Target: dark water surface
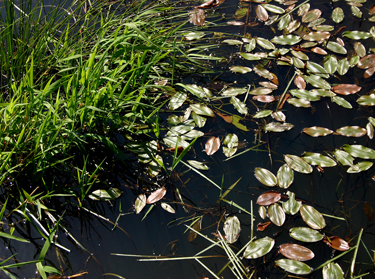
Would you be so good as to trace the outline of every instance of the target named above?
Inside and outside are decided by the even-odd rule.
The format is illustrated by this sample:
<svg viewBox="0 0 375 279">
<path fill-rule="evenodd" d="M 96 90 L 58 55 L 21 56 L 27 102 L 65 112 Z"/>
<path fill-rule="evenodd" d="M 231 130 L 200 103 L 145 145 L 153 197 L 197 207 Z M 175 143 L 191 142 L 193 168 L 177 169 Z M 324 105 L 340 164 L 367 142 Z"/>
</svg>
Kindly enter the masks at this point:
<svg viewBox="0 0 375 279">
<path fill-rule="evenodd" d="M 82 272 L 88 273 L 77 278 L 117 278 L 109 274 L 117 274 L 125 278 L 200 278 L 204 276 L 213 277 L 196 261 L 140 262 L 131 257 L 112 256 L 111 253 L 164 256 L 192 256 L 211 244 L 199 236 L 192 242 L 189 242 L 184 224 L 177 225 L 180 221 L 188 220 L 190 217 L 203 215 L 202 233 L 212 238 L 218 222 L 225 211 L 226 214 L 235 214 L 241 221 L 242 231 L 239 240 L 233 244 L 233 250 L 242 248 L 251 238 L 250 216 L 223 202 L 217 203 L 221 191 L 201 177 L 180 163 L 175 172 L 173 182 L 191 206 L 188 213 L 180 205 L 175 206 L 176 214 L 167 213 L 158 205 L 141 221 L 148 207 L 140 214 L 133 214 L 135 195 L 120 173 L 112 174 L 123 194 L 122 197 L 110 204 L 105 202 L 92 202 L 91 210 L 115 223 L 121 205 L 123 214 L 117 224 L 129 234 L 126 234 L 120 228 L 113 229 L 113 225 L 87 212 L 78 211 L 75 206 L 68 208 L 64 223 L 72 235 L 88 250 L 84 251 L 62 232 L 59 234 L 59 243 L 70 250 L 70 253 L 51 247 L 47 258 L 53 262 L 48 263 L 64 270 L 64 276 L 71 276 Z M 255 121 L 248 115 L 242 122 L 250 131 L 242 131 L 218 117 L 210 119 L 201 130 L 207 134 L 194 144 L 194 151 L 183 158 L 206 162 L 211 169 L 201 172 L 220 186 L 224 175 L 224 187 L 227 188 L 240 178 L 240 181 L 225 199 L 233 201 L 250 212 L 250 202 L 253 201 L 255 225 L 264 221 L 258 215 L 257 196 L 270 189 L 258 182 L 254 176 L 254 167 L 263 167 L 275 173 L 284 164 L 283 154 L 301 155 L 303 152 L 329 152 L 346 144 L 361 144 L 375 149 L 374 141 L 367 138 L 346 138 L 341 136 L 332 136 L 313 138 L 301 133 L 305 127 L 320 126 L 335 130 L 346 125 L 366 127 L 367 117 L 373 115 L 373 108 L 358 107 L 356 101 L 358 95 L 345 97 L 353 105 L 353 109 L 348 110 L 330 101 L 328 97 L 312 103 L 312 108 L 298 108 L 286 103 L 283 109 L 286 116 L 286 121 L 295 125 L 293 129 L 282 133 L 262 133 L 261 139 L 266 143 L 259 147 L 258 151 L 251 151 L 227 161 L 221 149 L 212 156 L 208 156 L 202 151 L 209 136 L 218 136 L 222 138 L 229 133 L 236 133 L 241 141 L 248 145 L 242 151 L 254 145 L 255 135 L 259 123 L 263 122 L 262 118 Z M 364 206 L 375 207 L 375 181 L 372 178 L 375 175 L 374 168 L 358 174 L 347 174 L 344 167 L 325 168 L 324 175 L 316 169 L 308 175 L 295 172 L 294 184 L 288 189 L 296 194 L 295 197 L 312 206 L 324 214 L 339 216 L 346 221 L 325 217 L 327 227 L 321 231 L 329 236 L 340 236 L 355 246 L 360 229 L 365 229 L 362 238 L 371 255 L 375 246 L 374 216 L 366 216 Z M 197 83 L 219 93 L 213 89 L 225 85 L 245 87 L 265 80 L 253 73 L 238 75 L 229 72 L 230 65 L 256 66 L 257 62 L 243 60 L 237 54 L 239 47 L 222 45 L 220 40 L 207 39 L 206 44 L 218 43 L 218 47 L 213 54 L 231 58 L 230 62 L 212 63 L 213 75 L 195 74 L 182 80 L 187 84 Z M 201 29 L 209 34 L 213 31 L 232 34 L 234 40 L 244 35 L 244 27 L 226 26 L 223 23 L 234 19 L 232 16 L 239 6 L 251 5 L 249 22 L 256 24 L 245 31 L 254 36 L 272 39 L 275 35 L 270 27 L 255 19 L 255 3 L 244 4 L 236 0 L 227 1 L 214 10 L 207 11 L 209 15 L 206 20 L 221 25 L 210 29 Z M 370 30 L 370 24 L 350 16 L 350 7 L 343 0 L 332 4 L 328 1 L 310 1 L 311 8 L 322 9 L 322 17 L 327 19 L 326 23 L 334 25 L 336 30 L 340 26 L 347 26 L 346 30 Z M 285 224 L 281 228 L 271 224 L 264 232 L 253 231 L 257 238 L 268 236 L 275 238 L 277 247 L 283 243 L 298 243 L 289 236 L 289 229 L 297 226 L 306 226 L 299 214 L 293 216 L 288 215 Z M 263 258 L 245 261 L 245 264 L 257 270 L 255 278 L 285 278 L 285 272 L 274 266 L 274 261 L 281 258 L 276 248 Z M 13 242 L 10 247 L 5 239 L 0 249 L 1 260 L 17 252 L 20 262 L 37 257 L 40 251 L 34 248 L 43 244 L 39 233 L 31 228 L 29 238 L 34 239 L 36 246 L 26 246 Z M 352 67 L 346 75 L 328 80 L 333 83 L 356 83 L 363 87 L 360 94 L 363 95 L 373 89 L 374 78 L 363 79 L 363 71 Z M 315 252 L 316 257 L 307 263 L 314 268 L 340 253 L 334 251 L 322 242 L 303 244 Z M 356 275 L 369 271 L 372 273 L 365 278 L 375 278 L 370 257 L 363 246 L 360 247 L 356 262 Z M 280 86 L 274 95 L 281 95 L 293 74 L 289 67 L 275 66 L 269 69 L 279 78 Z M 336 27 L 329 17 L 334 7 L 341 6 L 345 10 L 346 19 Z M 226 257 L 201 260 L 216 273 L 228 262 Z M 35 265 L 28 265 L 16 272 L 19 278 L 33 278 L 37 274 Z M 353 253 L 348 254 L 337 261 L 347 274 Z M 166 202 L 174 202 L 173 188 L 170 184 L 167 189 Z M 250 116 L 256 114 L 257 108 L 249 96 L 248 104 Z M 205 255 L 226 255 L 217 247 L 205 253 Z M 229 113 L 237 113 L 226 98 L 224 108 Z M 310 59 L 318 63 L 322 61 L 322 56 L 309 53 Z M 367 49 L 375 46 L 372 39 L 361 41 Z M 321 278 L 321 270 L 313 273 L 305 278 Z M 224 278 L 235 278 L 228 269 L 222 275 Z M 264 106 L 260 103 L 256 104 L 260 110 Z M 269 109 L 274 109 L 274 105 L 268 105 Z M 276 35 L 281 35 L 280 31 L 275 31 Z M 371 3 L 364 4 L 368 9 Z"/>
</svg>

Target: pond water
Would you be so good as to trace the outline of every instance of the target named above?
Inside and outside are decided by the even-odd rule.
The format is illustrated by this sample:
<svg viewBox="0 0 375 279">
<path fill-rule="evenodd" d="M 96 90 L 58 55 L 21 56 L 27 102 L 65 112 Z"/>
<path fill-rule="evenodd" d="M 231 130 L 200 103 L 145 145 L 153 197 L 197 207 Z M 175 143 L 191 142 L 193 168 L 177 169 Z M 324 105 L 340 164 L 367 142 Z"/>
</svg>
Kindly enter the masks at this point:
<svg viewBox="0 0 375 279">
<path fill-rule="evenodd" d="M 64 225 L 75 238 L 85 247 L 86 251 L 80 247 L 64 231 L 59 233 L 59 243 L 71 251 L 51 248 L 48 253 L 49 264 L 64 270 L 64 276 L 83 278 L 115 278 L 119 275 L 125 278 L 213 278 L 205 268 L 193 259 L 174 261 L 137 261 L 137 257 L 113 255 L 118 254 L 181 257 L 192 256 L 209 246 L 210 242 L 199 236 L 190 242 L 185 224 L 190 225 L 193 217 L 203 216 L 201 233 L 213 239 L 217 229 L 223 234 L 223 215 L 237 216 L 241 224 L 241 231 L 238 241 L 232 244 L 232 249 L 237 252 L 251 239 L 251 218 L 249 214 L 223 201 L 217 203 L 222 191 L 205 178 L 180 163 L 173 172 L 171 181 L 166 181 L 167 193 L 163 200 L 171 204 L 176 210 L 175 214 L 168 213 L 157 204 L 144 219 L 149 205 L 139 214 L 134 214 L 134 203 L 136 196 L 135 184 L 141 181 L 143 168 L 124 166 L 114 166 L 114 171 L 109 176 L 109 180 L 124 193 L 120 198 L 110 203 L 91 201 L 88 208 L 111 222 L 77 208 L 74 204 L 64 203 L 65 210 Z M 225 198 L 250 212 L 252 201 L 254 216 L 254 225 L 268 221 L 260 218 L 256 201 L 259 195 L 271 189 L 258 181 L 254 175 L 255 167 L 266 168 L 275 174 L 284 163 L 283 154 L 301 155 L 305 152 L 329 154 L 346 144 L 358 144 L 375 149 L 374 140 L 364 136 L 356 138 L 333 135 L 315 138 L 301 132 L 306 127 L 318 126 L 334 130 L 346 126 L 366 127 L 369 116 L 373 116 L 373 107 L 358 106 L 356 101 L 360 95 L 365 95 L 373 88 L 374 78 L 363 78 L 363 70 L 353 67 L 343 76 L 336 73 L 326 80 L 332 84 L 356 84 L 362 87 L 361 93 L 343 96 L 354 108 L 348 109 L 338 105 L 326 97 L 312 103 L 309 108 L 296 107 L 286 102 L 282 110 L 288 123 L 295 125 L 290 131 L 267 133 L 260 128 L 272 121 L 271 117 L 256 119 L 252 117 L 257 111 L 264 109 L 276 110 L 276 103 L 266 104 L 254 101 L 249 94 L 247 103 L 249 114 L 240 121 L 249 131 L 242 130 L 215 114 L 201 130 L 206 134 L 197 140 L 192 149 L 183 159 L 205 162 L 210 170 L 200 172 L 226 190 L 230 186 L 240 180 Z M 373 261 L 375 242 L 374 215 L 372 209 L 375 205 L 375 168 L 355 174 L 346 173 L 347 167 L 338 166 L 324 169 L 324 173 L 315 168 L 311 174 L 294 173 L 294 181 L 288 190 L 295 193 L 297 199 L 325 214 L 326 227 L 321 232 L 328 236 L 338 236 L 346 240 L 353 247 L 356 243 L 359 232 L 363 228 L 362 242 L 356 260 L 355 275 L 371 272 L 366 278 L 375 278 Z M 207 10 L 206 22 L 211 22 L 210 27 L 199 30 L 207 34 L 204 40 L 192 41 L 190 48 L 205 45 L 217 45 L 212 51 L 205 51 L 206 55 L 225 57 L 225 61 L 207 61 L 207 68 L 212 73 L 195 73 L 179 81 L 185 84 L 195 84 L 208 88 L 217 96 L 224 86 L 251 88 L 266 80 L 255 73 L 236 74 L 229 71 L 231 65 L 253 67 L 259 62 L 245 60 L 238 55 L 243 49 L 223 43 L 224 39 L 240 40 L 245 34 L 270 39 L 283 33 L 277 30 L 277 23 L 268 27 L 256 18 L 256 7 L 258 3 L 227 0 L 216 8 Z M 289 237 L 289 229 L 306 225 L 299 214 L 287 216 L 283 226 L 270 225 L 266 230 L 261 232 L 254 229 L 253 233 L 258 239 L 268 236 L 276 240 L 275 248 L 284 243 L 300 243 L 312 250 L 316 257 L 306 263 L 314 268 L 340 254 L 322 242 L 302 243 Z M 331 2 L 311 0 L 311 9 L 319 9 L 326 20 L 325 24 L 332 24 L 336 30 L 345 25 L 345 30 L 370 30 L 374 23 L 354 17 L 346 1 Z M 17 232 L 32 240 L 33 245 L 26 246 L 12 241 L 11 245 L 5 240 L 1 249 L 2 260 L 17 252 L 20 261 L 36 258 L 44 242 L 34 228 L 27 226 Z M 243 260 L 244 265 L 256 270 L 253 278 L 286 278 L 286 273 L 275 266 L 275 260 L 283 258 L 274 247 L 266 256 L 253 260 Z M 230 133 L 236 133 L 243 147 L 236 152 L 246 152 L 227 161 L 221 147 L 214 155 L 208 156 L 204 151 L 206 141 L 213 136 L 223 138 Z M 264 66 L 278 77 L 279 86 L 272 95 L 281 96 L 295 72 L 293 66 L 278 66 L 274 60 L 270 60 L 269 64 Z M 200 260 L 211 270 L 217 274 L 228 261 L 225 252 L 219 248 L 213 248 L 203 254 L 215 256 Z M 227 98 L 215 100 L 210 103 L 215 112 L 240 115 Z M 248 8 L 248 15 L 237 20 L 249 22 L 247 27 L 227 25 L 227 21 L 235 20 L 233 16 L 241 7 Z M 337 260 L 348 279 L 353 251 Z M 15 272 L 19 278 L 32 278 L 36 271 L 35 265 L 28 265 Z M 346 15 L 344 21 L 339 24 L 334 23 L 331 18 L 332 10 L 340 6 Z M 339 59 L 353 55 L 354 40 L 342 37 L 348 49 L 348 55 L 338 55 Z M 323 56 L 308 51 L 309 60 L 322 64 Z M 359 40 L 368 51 L 375 46 L 374 39 Z M 360 8 L 366 16 L 372 4 L 368 1 Z M 220 276 L 227 278 L 235 278 L 228 267 Z M 307 278 L 322 278 L 321 271 L 311 273 Z M 281 192 L 285 201 L 286 190 L 275 187 L 270 190 Z M 176 188 L 180 190 L 185 208 L 177 198 Z M 183 106 L 174 114 L 181 115 L 187 106 Z M 113 224 L 119 216 L 117 228 L 113 229 Z M 171 112 L 161 116 L 166 120 Z M 150 179 L 151 183 L 164 183 L 155 180 Z M 109 151 L 102 149 L 103 157 Z M 287 7 L 272 1 L 276 6 Z M 171 164 L 171 160 L 165 157 L 165 161 Z M 297 88 L 293 83 L 290 89 Z M 294 11 L 293 16 L 300 19 Z"/>
</svg>

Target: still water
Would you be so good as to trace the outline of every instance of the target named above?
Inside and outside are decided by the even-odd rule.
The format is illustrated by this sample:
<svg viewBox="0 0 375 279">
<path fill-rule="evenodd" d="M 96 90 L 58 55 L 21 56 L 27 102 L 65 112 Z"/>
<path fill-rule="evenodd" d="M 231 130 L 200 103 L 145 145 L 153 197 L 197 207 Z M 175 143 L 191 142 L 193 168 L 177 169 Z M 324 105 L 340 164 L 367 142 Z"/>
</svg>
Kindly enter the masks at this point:
<svg viewBox="0 0 375 279">
<path fill-rule="evenodd" d="M 90 202 L 90 210 L 110 220 L 104 220 L 67 203 L 64 224 L 72 235 L 85 247 L 86 251 L 80 247 L 64 232 L 59 233 L 59 243 L 70 250 L 50 249 L 48 253 L 49 264 L 65 271 L 63 276 L 82 278 L 116 278 L 115 274 L 127 278 L 200 278 L 205 276 L 213 278 L 199 263 L 192 259 L 179 261 L 151 262 L 139 262 L 137 258 L 116 256 L 112 254 L 150 255 L 175 257 L 192 256 L 211 244 L 199 236 L 190 243 L 184 223 L 189 225 L 192 217 L 203 216 L 202 233 L 213 239 L 219 222 L 219 229 L 222 233 L 222 214 L 238 216 L 242 230 L 238 241 L 233 244 L 233 250 L 237 251 L 251 239 L 251 219 L 248 214 L 224 202 L 217 203 L 221 190 L 180 163 L 174 172 L 172 182 L 167 184 L 167 193 L 163 201 L 173 203 L 178 201 L 173 194 L 177 187 L 187 205 L 186 210 L 179 204 L 175 205 L 176 214 L 165 212 L 159 204 L 142 220 L 149 206 L 137 215 L 132 212 L 136 193 L 133 187 L 140 170 L 133 169 L 127 173 L 120 173 L 127 168 L 118 166 L 112 176 L 114 186 L 123 190 L 122 196 L 111 203 L 101 202 Z M 298 108 L 286 103 L 282 110 L 286 116 L 287 122 L 294 124 L 294 129 L 280 133 L 257 133 L 264 120 L 251 118 L 260 108 L 274 109 L 274 105 L 264 105 L 248 98 L 249 115 L 240 121 L 249 131 L 241 130 L 216 115 L 208 120 L 206 126 L 201 129 L 206 135 L 197 140 L 192 151 L 184 158 L 205 162 L 209 167 L 203 174 L 225 189 L 241 178 L 239 182 L 226 197 L 248 211 L 252 200 L 255 220 L 254 224 L 266 222 L 259 217 L 256 201 L 258 196 L 269 189 L 255 178 L 253 170 L 257 167 L 265 168 L 275 173 L 284 162 L 283 154 L 301 155 L 305 152 L 331 152 L 345 144 L 358 144 L 375 148 L 374 142 L 367 137 L 353 138 L 332 135 L 325 137 L 313 138 L 301 132 L 305 127 L 320 126 L 335 130 L 344 126 L 356 126 L 365 127 L 374 110 L 370 107 L 357 106 L 358 94 L 344 97 L 354 106 L 350 110 L 339 106 L 326 97 L 314 102 L 310 108 Z M 296 194 L 296 198 L 313 207 L 323 214 L 337 216 L 346 220 L 324 217 L 328 226 L 321 231 L 328 236 L 338 236 L 347 240 L 351 246 L 355 246 L 360 228 L 364 229 L 362 240 L 369 250 L 370 256 L 364 246 L 360 247 L 356 262 L 356 275 L 372 271 L 366 278 L 375 278 L 371 258 L 375 244 L 374 214 L 368 209 L 375 206 L 375 194 L 374 167 L 358 174 L 347 174 L 345 167 L 325 168 L 324 173 L 314 169 L 312 174 L 303 174 L 296 172 L 292 186 L 288 189 Z M 207 39 L 196 44 L 217 44 L 217 48 L 212 51 L 213 55 L 225 57 L 226 61 L 209 64 L 211 74 L 196 73 L 180 81 L 186 84 L 196 84 L 209 88 L 215 95 L 225 86 L 246 87 L 265 80 L 252 72 L 244 75 L 231 73 L 228 68 L 234 65 L 253 67 L 258 62 L 243 60 L 238 54 L 240 47 L 222 44 L 222 39 L 212 39 L 214 31 L 227 34 L 226 39 L 239 39 L 247 33 L 254 37 L 272 38 L 280 33 L 256 19 L 255 8 L 258 4 L 227 0 L 215 9 L 207 10 L 206 22 L 211 22 L 212 29 L 204 28 L 200 31 L 207 32 Z M 236 153 L 244 151 L 259 143 L 259 137 L 264 144 L 228 161 L 221 149 L 210 157 L 203 150 L 206 142 L 211 135 L 223 138 L 229 133 L 235 133 L 246 147 Z M 347 26 L 347 30 L 369 30 L 372 25 L 368 22 L 356 19 L 351 14 L 350 7 L 343 0 L 335 3 L 323 1 L 310 1 L 311 9 L 320 9 L 328 24 L 334 24 L 330 18 L 333 8 L 341 6 L 347 16 L 339 26 Z M 288 215 L 285 224 L 279 227 L 271 224 L 264 232 L 253 231 L 257 238 L 268 236 L 276 240 L 276 246 L 286 243 L 299 243 L 289 236 L 289 228 L 306 225 L 298 213 L 294 216 Z M 255 260 L 244 260 L 245 265 L 256 269 L 255 278 L 286 278 L 286 273 L 274 266 L 274 261 L 281 258 L 275 247 L 268 255 Z M 29 260 L 37 256 L 43 242 L 34 228 L 25 228 L 35 245 L 30 245 L 28 250 L 13 241 L 11 247 L 6 240 L 0 250 L 2 260 L 17 252 L 19 261 Z M 354 67 L 345 76 L 331 77 L 328 82 L 336 83 L 361 84 L 363 96 L 373 88 L 374 78 L 363 79 L 363 71 Z M 321 242 L 303 244 L 315 252 L 315 258 L 307 263 L 313 268 L 340 254 Z M 293 74 L 289 67 L 282 67 L 273 62 L 268 67 L 278 78 L 280 85 L 274 95 L 282 95 Z M 202 260 L 207 267 L 217 273 L 227 262 L 226 254 L 220 248 L 213 248 L 203 254 L 217 257 Z M 224 23 L 234 20 L 233 16 L 240 7 L 249 7 L 248 26 L 229 26 Z M 35 265 L 28 265 L 16 272 L 19 278 L 32 278 L 37 275 Z M 337 261 L 347 275 L 353 252 Z M 223 99 L 223 108 L 227 114 L 239 114 L 227 100 Z M 309 53 L 310 59 L 319 63 L 323 58 L 317 54 Z M 367 49 L 374 47 L 374 40 L 361 41 Z M 225 278 L 235 278 L 228 268 L 221 276 Z M 311 274 L 306 278 L 321 278 L 321 270 Z M 372 4 L 366 2 L 362 10 L 367 11 Z M 113 224 L 120 214 L 117 228 L 113 229 Z M 275 189 L 284 195 L 285 191 Z M 175 114 L 182 115 L 182 110 Z"/>
</svg>

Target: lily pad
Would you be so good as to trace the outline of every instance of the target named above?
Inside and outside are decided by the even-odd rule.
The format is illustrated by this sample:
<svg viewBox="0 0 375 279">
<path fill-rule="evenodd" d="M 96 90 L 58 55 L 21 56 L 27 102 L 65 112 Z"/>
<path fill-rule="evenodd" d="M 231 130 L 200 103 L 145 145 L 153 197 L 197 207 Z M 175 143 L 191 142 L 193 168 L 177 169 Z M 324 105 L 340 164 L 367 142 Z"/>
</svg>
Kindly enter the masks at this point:
<svg viewBox="0 0 375 279">
<path fill-rule="evenodd" d="M 306 223 L 308 225 L 312 228 L 315 229 L 321 229 L 325 227 L 326 225 L 324 218 L 321 213 L 311 206 L 303 204 L 300 209 L 300 212 L 303 219 Z"/>
<path fill-rule="evenodd" d="M 266 236 L 266 237 L 256 240 L 250 243 L 246 248 L 244 252 L 244 258 L 249 259 L 255 259 L 263 256 L 270 252 L 274 246 L 275 242 L 275 240 L 271 238 Z"/>
<path fill-rule="evenodd" d="M 266 186 L 271 187 L 273 187 L 277 185 L 277 179 L 275 175 L 271 172 L 268 170 L 263 168 L 257 167 L 255 170 L 254 174 L 255 176 L 258 180 L 260 182 Z"/>
</svg>

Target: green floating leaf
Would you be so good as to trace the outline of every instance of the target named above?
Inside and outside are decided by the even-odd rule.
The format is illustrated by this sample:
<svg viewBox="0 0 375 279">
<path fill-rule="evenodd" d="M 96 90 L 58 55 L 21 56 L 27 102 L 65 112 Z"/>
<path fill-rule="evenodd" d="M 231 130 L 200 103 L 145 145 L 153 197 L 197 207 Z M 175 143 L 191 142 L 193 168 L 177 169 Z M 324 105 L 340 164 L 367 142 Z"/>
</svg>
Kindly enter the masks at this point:
<svg viewBox="0 0 375 279">
<path fill-rule="evenodd" d="M 311 107 L 311 105 L 310 101 L 302 99 L 294 98 L 289 98 L 288 97 L 287 102 L 290 104 L 296 107 L 301 107 L 306 108 Z"/>
<path fill-rule="evenodd" d="M 246 248 L 244 252 L 244 258 L 249 259 L 255 259 L 263 256 L 270 252 L 273 247 L 274 247 L 275 241 L 275 240 L 271 238 L 266 236 L 266 237 L 256 240 L 250 243 Z"/>
<path fill-rule="evenodd" d="M 225 234 L 225 238 L 228 243 L 231 244 L 235 242 L 236 242 L 239 237 L 241 229 L 240 222 L 237 216 L 229 216 L 224 223 L 223 230 Z"/>
<path fill-rule="evenodd" d="M 373 36 L 368 32 L 360 31 L 345 31 L 344 33 L 343 31 L 343 36 L 344 36 L 351 39 L 356 40 L 363 39 L 367 39 Z"/>
<path fill-rule="evenodd" d="M 320 97 L 318 93 L 316 92 L 312 92 L 308 90 L 300 89 L 293 89 L 289 91 L 292 95 L 298 98 L 310 101 L 316 101 L 320 100 Z"/>
<path fill-rule="evenodd" d="M 271 110 L 263 110 L 258 112 L 252 117 L 255 118 L 262 118 L 267 117 L 271 115 L 273 111 Z"/>
<path fill-rule="evenodd" d="M 308 225 L 312 228 L 315 229 L 321 229 L 325 227 L 326 225 L 324 218 L 321 213 L 311 206 L 303 204 L 300 209 L 300 212 L 303 219 L 306 223 Z"/>
<path fill-rule="evenodd" d="M 294 45 L 300 42 L 303 39 L 299 36 L 295 35 L 280 35 L 282 36 L 277 36 L 272 39 L 271 42 L 283 45 Z"/>
<path fill-rule="evenodd" d="M 258 45 L 263 48 L 269 50 L 274 50 L 276 48 L 273 43 L 272 44 L 269 40 L 259 37 L 256 40 Z"/>
<path fill-rule="evenodd" d="M 375 159 L 375 152 L 373 149 L 365 147 L 361 145 L 351 145 L 345 144 L 343 147 L 344 150 L 354 157 L 356 157 L 364 159 Z"/>
<path fill-rule="evenodd" d="M 194 113 L 195 112 L 197 115 L 213 117 L 214 116 L 214 112 L 208 107 L 204 105 L 198 104 L 191 104 L 190 107 Z"/>
<path fill-rule="evenodd" d="M 282 188 L 286 189 L 287 188 L 293 183 L 294 178 L 294 174 L 292 169 L 286 164 L 285 164 L 281 166 L 278 171 L 277 174 L 278 185 Z"/>
<path fill-rule="evenodd" d="M 259 87 L 257 88 L 256 88 L 250 91 L 249 94 L 258 96 L 259 95 L 266 95 L 272 93 L 273 91 L 272 89 L 263 87 Z"/>
<path fill-rule="evenodd" d="M 238 136 L 235 134 L 228 134 L 225 138 L 223 144 L 227 146 L 225 146 L 223 147 L 223 151 L 225 155 L 225 156 L 230 157 L 234 155 L 236 153 L 238 145 Z"/>
<path fill-rule="evenodd" d="M 237 40 L 228 39 L 224 40 L 221 42 L 229 44 L 230 45 L 242 45 L 243 43 L 244 42 Z"/>
<path fill-rule="evenodd" d="M 286 217 L 285 213 L 283 209 L 279 204 L 275 203 L 271 205 L 270 205 L 268 209 L 268 214 L 271 221 L 273 223 L 277 226 L 281 226 L 284 224 Z"/>
<path fill-rule="evenodd" d="M 167 203 L 162 202 L 161 205 L 162 208 L 166 211 L 173 214 L 175 213 L 175 211 L 172 206 Z"/>
<path fill-rule="evenodd" d="M 186 101 L 187 97 L 187 94 L 184 92 L 178 92 L 174 94 L 170 100 L 169 105 L 169 109 L 174 110 L 182 106 L 182 104 Z"/>
<path fill-rule="evenodd" d="M 210 168 L 202 162 L 201 162 L 194 160 L 187 160 L 187 161 L 189 164 L 197 169 L 203 170 L 207 170 Z"/>
<path fill-rule="evenodd" d="M 305 129 L 302 132 L 306 133 L 308 135 L 313 137 L 326 136 L 333 133 L 333 131 L 327 128 L 314 126 L 312 127 L 303 128 Z"/>
<path fill-rule="evenodd" d="M 258 212 L 261 218 L 264 219 L 267 217 L 267 211 L 265 207 L 264 206 L 260 206 L 258 210 Z"/>
<path fill-rule="evenodd" d="M 333 99 L 332 100 L 337 104 L 343 107 L 348 109 L 352 109 L 352 105 L 347 101 L 343 98 L 341 97 L 335 96 L 331 98 Z M 375 101 L 375 99 L 373 100 Z M 374 103 L 375 106 L 375 102 Z M 358 103 L 358 100 L 357 101 Z"/>
<path fill-rule="evenodd" d="M 301 173 L 311 173 L 313 170 L 311 166 L 308 163 L 298 156 L 294 155 L 290 155 L 288 154 L 283 156 L 285 161 L 288 165 L 290 167 L 294 170 Z"/>
<path fill-rule="evenodd" d="M 261 53 L 257 53 L 253 54 L 251 53 L 247 53 L 241 52 L 240 55 L 241 56 L 245 59 L 247 60 L 251 60 L 255 61 L 256 60 L 260 60 L 267 57 L 268 56 Z"/>
<path fill-rule="evenodd" d="M 272 122 L 265 125 L 264 130 L 272 132 L 282 132 L 287 131 L 293 128 L 294 126 L 293 124 L 287 123 Z"/>
<path fill-rule="evenodd" d="M 328 49 L 336 53 L 341 54 L 347 54 L 347 50 L 342 46 L 339 43 L 335 42 L 329 41 L 326 46 L 327 48 Z"/>
<path fill-rule="evenodd" d="M 328 73 L 332 75 L 337 69 L 338 64 L 338 60 L 337 60 L 336 56 L 332 55 L 328 55 L 324 60 L 324 67 Z"/>
<path fill-rule="evenodd" d="M 192 117 L 194 121 L 197 126 L 197 127 L 202 128 L 205 124 L 207 119 L 204 117 L 199 115 L 194 112 L 192 112 Z"/>
<path fill-rule="evenodd" d="M 346 59 L 348 58 L 344 58 L 340 60 L 339 61 L 337 70 L 340 75 L 345 75 L 348 71 L 350 67 L 350 64 L 348 60 Z"/>
<path fill-rule="evenodd" d="M 369 106 L 374 106 L 375 104 L 375 95 L 373 92 L 373 94 L 362 96 L 361 97 L 357 99 L 357 103 L 360 105 Z"/>
<path fill-rule="evenodd" d="M 265 185 L 269 187 L 273 187 L 277 185 L 277 179 L 275 175 L 271 172 L 268 170 L 263 168 L 257 167 L 255 170 L 254 174 L 258 181 Z"/>
<path fill-rule="evenodd" d="M 230 97 L 231 96 L 235 96 L 243 94 L 247 92 L 247 88 L 230 88 L 226 90 L 222 93 L 222 96 L 226 96 Z"/>
<path fill-rule="evenodd" d="M 305 154 L 304 152 L 303 158 L 305 161 L 312 165 L 317 165 L 321 167 L 332 167 L 337 165 L 337 163 L 332 159 L 328 157 L 318 153 L 306 152 Z"/>
<path fill-rule="evenodd" d="M 288 190 L 287 194 L 289 197 L 288 201 L 284 202 L 282 202 L 282 205 L 285 212 L 287 214 L 295 215 L 299 211 L 301 206 L 302 206 L 302 202 L 300 201 L 296 201 L 295 199 L 295 195 L 293 192 L 289 192 Z"/>
<path fill-rule="evenodd" d="M 146 201 L 147 199 L 145 194 L 142 194 L 138 195 L 138 196 L 135 201 L 135 213 L 138 214 L 142 211 L 146 204 Z"/>
<path fill-rule="evenodd" d="M 360 9 L 356 6 L 351 6 L 351 10 L 354 16 L 359 17 L 357 18 L 362 18 L 362 14 L 363 15 Z"/>
<path fill-rule="evenodd" d="M 319 241 L 323 239 L 323 235 L 321 234 L 317 231 L 313 229 L 306 227 L 295 227 L 291 229 L 290 228 L 289 234 L 291 237 L 297 240 L 304 242 L 315 242 Z"/>
<path fill-rule="evenodd" d="M 321 74 L 326 76 L 324 77 L 327 77 L 327 73 L 326 69 L 317 63 L 311 61 L 307 61 L 306 64 L 307 69 L 311 71 L 314 74 Z"/>
<path fill-rule="evenodd" d="M 281 259 L 276 261 L 276 265 L 280 267 L 282 269 L 288 272 L 299 275 L 306 275 L 311 273 L 313 269 L 313 268 L 302 262 L 297 261 L 295 260 L 285 259 Z"/>
<path fill-rule="evenodd" d="M 332 18 L 335 23 L 340 23 L 344 18 L 344 14 L 343 10 L 339 7 L 337 7 L 333 10 L 332 14 Z"/>
<path fill-rule="evenodd" d="M 248 113 L 248 111 L 246 105 L 237 98 L 233 96 L 232 95 L 230 102 L 232 104 L 233 104 L 237 111 L 242 114 L 247 115 Z"/>
<path fill-rule="evenodd" d="M 313 75 L 309 76 L 305 75 L 303 77 L 305 80 L 307 82 L 313 86 L 317 88 L 325 89 L 329 90 L 331 89 L 331 85 L 325 80 L 321 77 L 317 75 Z M 326 70 L 322 67 L 324 70 L 324 71 Z"/>
<path fill-rule="evenodd" d="M 361 137 L 367 134 L 366 128 L 365 130 L 364 128 L 357 126 L 347 126 L 337 129 L 336 132 L 337 134 L 348 137 Z"/>
<path fill-rule="evenodd" d="M 210 90 L 206 88 L 201 87 L 194 84 L 190 85 L 180 84 L 182 83 L 178 83 L 176 84 L 184 88 L 197 97 L 203 99 L 208 99 L 212 97 L 212 94 Z"/>
<path fill-rule="evenodd" d="M 95 200 L 99 200 L 103 201 L 112 200 L 116 199 L 122 195 L 121 190 L 116 188 L 111 188 L 113 189 L 101 189 L 93 191 L 89 196 L 90 199 Z"/>
<path fill-rule="evenodd" d="M 191 32 L 189 33 L 188 33 L 184 35 L 186 39 L 190 41 L 191 40 L 196 40 L 200 39 L 205 36 L 205 33 L 203 32 Z"/>
<path fill-rule="evenodd" d="M 277 14 L 284 14 L 285 12 L 285 10 L 280 7 L 276 6 L 277 5 L 267 4 L 262 4 L 260 5 L 264 7 L 264 8 L 270 12 Z"/>
<path fill-rule="evenodd" d="M 342 150 L 338 149 L 334 150 L 336 151 L 333 151 L 334 154 L 336 159 L 344 166 L 352 166 L 354 161 L 354 158 L 348 153 Z"/>
<path fill-rule="evenodd" d="M 341 268 L 337 263 L 332 262 L 323 267 L 322 271 L 323 279 L 342 279 L 344 278 L 343 275 L 344 274 Z"/>
<path fill-rule="evenodd" d="M 330 36 L 331 34 L 329 32 L 323 31 L 319 31 L 315 32 L 311 32 L 303 36 L 304 41 L 305 40 L 312 41 L 318 41 L 327 40 Z"/>
<path fill-rule="evenodd" d="M 346 171 L 349 173 L 358 173 L 363 171 L 367 171 L 369 169 L 373 166 L 373 163 L 371 162 L 366 161 L 362 161 L 355 165 L 353 165 Z"/>
<path fill-rule="evenodd" d="M 244 74 L 252 71 L 252 69 L 248 67 L 242 66 L 233 66 L 229 68 L 230 70 L 231 71 L 235 73 L 237 73 Z"/>
</svg>

